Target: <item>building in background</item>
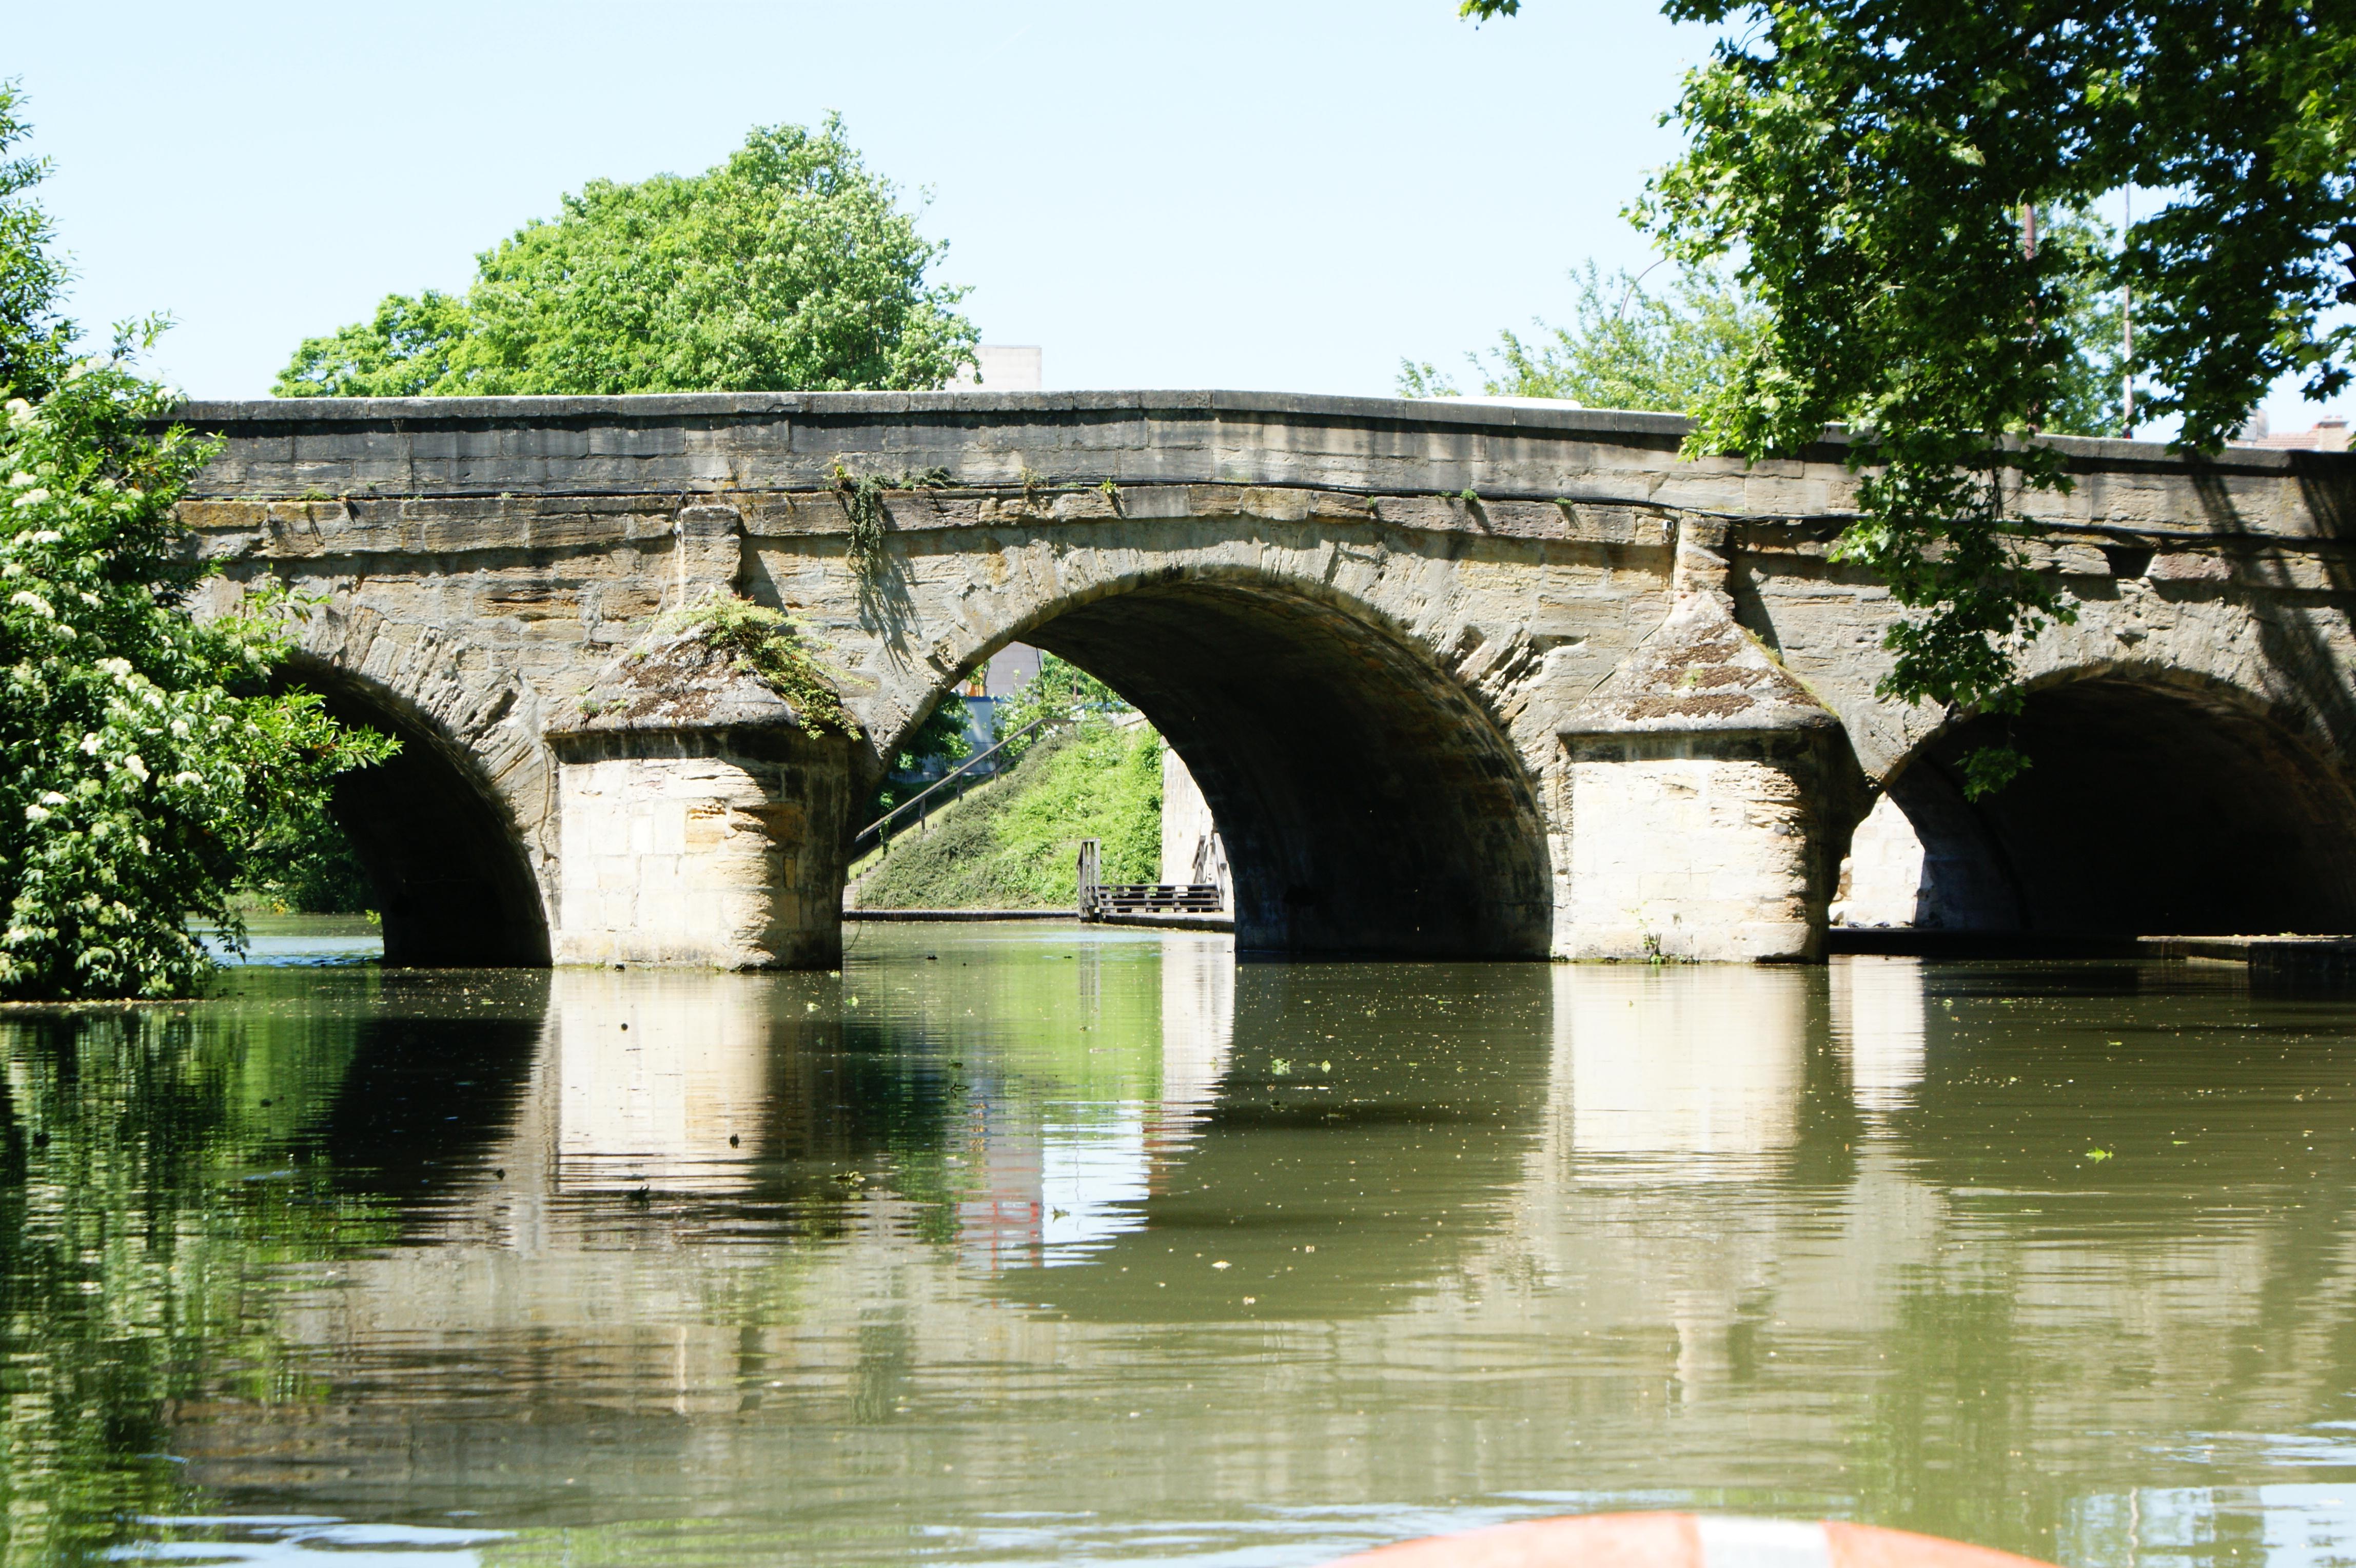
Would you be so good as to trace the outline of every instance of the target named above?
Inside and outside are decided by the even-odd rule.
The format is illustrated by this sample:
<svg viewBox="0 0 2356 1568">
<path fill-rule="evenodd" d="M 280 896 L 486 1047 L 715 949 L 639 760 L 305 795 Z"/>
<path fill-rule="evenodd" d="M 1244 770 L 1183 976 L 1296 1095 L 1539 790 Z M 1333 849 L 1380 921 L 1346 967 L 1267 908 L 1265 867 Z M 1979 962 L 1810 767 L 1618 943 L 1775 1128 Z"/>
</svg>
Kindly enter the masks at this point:
<svg viewBox="0 0 2356 1568">
<path fill-rule="evenodd" d="M 2345 415 L 2321 418 L 2308 430 L 2271 433 L 2268 417 L 2262 413 L 2254 415 L 2229 445 L 2239 446 L 2345 453 L 2349 448 L 2349 424 Z"/>
<path fill-rule="evenodd" d="M 1215 885 L 1219 889 L 1222 908 L 1232 913 L 1233 905 L 1224 845 L 1203 792 L 1174 748 L 1165 745 L 1162 754 L 1162 798 L 1161 863 L 1157 880 L 1163 885 Z"/>
<path fill-rule="evenodd" d="M 1041 650 L 1019 642 L 1007 644 L 971 673 L 964 687 L 964 694 L 969 698 L 985 698 L 996 701 L 1012 697 L 1038 674 L 1042 666 Z"/>
<path fill-rule="evenodd" d="M 977 349 L 979 370 L 963 371 L 948 383 L 949 390 L 980 390 L 994 392 L 1034 392 L 1043 390 L 1043 349 L 1036 346 L 980 345 Z"/>
</svg>

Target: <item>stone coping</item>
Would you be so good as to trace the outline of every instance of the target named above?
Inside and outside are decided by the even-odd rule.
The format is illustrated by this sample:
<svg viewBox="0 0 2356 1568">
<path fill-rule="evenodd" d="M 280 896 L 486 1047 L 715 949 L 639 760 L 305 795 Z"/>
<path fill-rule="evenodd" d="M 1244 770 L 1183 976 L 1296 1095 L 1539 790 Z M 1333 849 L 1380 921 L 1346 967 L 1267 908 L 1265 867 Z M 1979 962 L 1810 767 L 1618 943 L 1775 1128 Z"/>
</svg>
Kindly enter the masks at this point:
<svg viewBox="0 0 2356 1568">
<path fill-rule="evenodd" d="M 1408 399 L 1210 389 L 1054 392 L 841 392 L 635 394 L 631 395 L 190 400 L 176 410 L 175 420 L 234 435 L 342 426 L 466 427 L 592 423 L 714 423 L 939 416 L 995 417 L 994 424 L 1054 423 L 1054 416 L 1119 413 L 1192 418 L 1226 413 L 1340 425 L 1399 425 L 1608 438 L 1633 445 L 1679 446 L 1692 425 L 1684 416 L 1650 412 L 1489 403 L 1465 399 Z M 2236 446 L 2197 461 L 2204 470 L 2286 474 L 2299 468 L 2356 475 L 2356 454 Z M 2160 441 L 2053 435 L 2049 444 L 2095 467 L 2149 465 L 2174 469 L 2190 461 Z M 1848 439 L 1845 429 L 1831 425 L 1808 457 L 1834 456 Z"/>
</svg>

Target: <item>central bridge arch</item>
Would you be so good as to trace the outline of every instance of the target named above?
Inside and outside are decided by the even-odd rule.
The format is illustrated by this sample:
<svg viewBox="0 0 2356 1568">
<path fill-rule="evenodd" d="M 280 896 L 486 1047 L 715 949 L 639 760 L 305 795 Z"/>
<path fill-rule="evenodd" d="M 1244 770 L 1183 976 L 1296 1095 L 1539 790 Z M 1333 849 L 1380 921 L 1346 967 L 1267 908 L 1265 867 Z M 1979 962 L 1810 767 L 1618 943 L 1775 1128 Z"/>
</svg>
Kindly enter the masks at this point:
<svg viewBox="0 0 2356 1568">
<path fill-rule="evenodd" d="M 1237 955 L 1269 958 L 1545 959 L 1550 948 L 1552 897 L 1546 828 L 1528 771 L 1514 743 L 1465 683 L 1416 640 L 1362 603 L 1261 573 L 1161 573 L 1061 602 L 993 638 L 963 669 L 1016 639 L 1053 651 L 1105 682 L 1139 708 L 1193 772 L 1220 827 L 1234 879 Z"/>
</svg>

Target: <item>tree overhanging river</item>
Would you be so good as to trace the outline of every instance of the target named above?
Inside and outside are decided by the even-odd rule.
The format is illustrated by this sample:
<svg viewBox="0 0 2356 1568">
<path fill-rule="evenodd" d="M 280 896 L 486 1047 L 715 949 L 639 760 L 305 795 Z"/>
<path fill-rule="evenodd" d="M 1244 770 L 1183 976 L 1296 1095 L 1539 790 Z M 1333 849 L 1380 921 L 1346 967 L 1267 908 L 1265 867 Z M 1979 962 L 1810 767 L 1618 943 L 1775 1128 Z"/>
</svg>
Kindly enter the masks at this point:
<svg viewBox="0 0 2356 1568">
<path fill-rule="evenodd" d="M 1530 1514 L 1656 1506 L 1865 1519 L 2094 1566 L 2328 1563 L 2356 1554 L 2355 1005 L 2254 993 L 2227 968 L 1841 960 L 1824 969 L 1232 964 L 1218 938 L 1051 926 L 865 927 L 839 976 L 246 967 L 209 1002 L 127 1012 L 7 1015 L 0 1232 L 6 1560 L 804 1563 L 1155 1561 L 1304 1564 L 1382 1541 Z"/>
</svg>

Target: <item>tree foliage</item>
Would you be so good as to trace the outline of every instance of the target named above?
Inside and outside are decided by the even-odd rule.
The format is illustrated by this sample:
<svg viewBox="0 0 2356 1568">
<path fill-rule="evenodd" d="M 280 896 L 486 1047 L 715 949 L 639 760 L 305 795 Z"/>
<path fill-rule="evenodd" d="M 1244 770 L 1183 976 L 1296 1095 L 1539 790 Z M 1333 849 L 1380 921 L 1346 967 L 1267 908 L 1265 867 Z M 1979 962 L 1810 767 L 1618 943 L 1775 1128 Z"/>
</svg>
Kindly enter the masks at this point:
<svg viewBox="0 0 2356 1568">
<path fill-rule="evenodd" d="M 1693 449 L 1760 457 L 1792 454 L 1836 421 L 1850 424 L 1859 507 L 1837 550 L 1877 574 L 1912 614 L 1892 630 L 1885 694 L 1962 711 L 2017 711 L 2019 654 L 2044 625 L 2073 613 L 2056 585 L 2028 564 L 2023 497 L 2071 488 L 2064 459 L 2035 436 L 2071 416 L 2071 382 L 2093 356 L 2085 299 L 2134 290 L 2139 414 L 2179 422 L 2181 446 L 2214 449 L 2286 374 L 2319 400 L 2345 388 L 2356 326 L 2332 311 L 2356 298 L 2356 13 L 2319 0 L 2019 0 L 1961 6 L 1933 0 L 1664 0 L 1667 16 L 1725 28 L 1709 61 L 1689 74 L 1672 118 L 1687 134 L 1687 153 L 1654 177 L 1636 214 L 1677 260 L 1699 266 L 1730 259 L 1766 324 L 1734 376 L 1699 406 Z M 2126 188 L 2161 194 L 2115 243 L 2094 226 L 2062 222 Z M 1997 785 L 2021 760 L 2000 747 L 1976 759 L 1973 789 Z M 1520 0 L 1462 0 L 1466 16 L 1511 15 Z"/>
<path fill-rule="evenodd" d="M 923 239 L 889 183 L 869 172 L 832 116 L 816 132 L 792 125 L 756 129 L 725 163 L 697 177 L 659 176 L 635 185 L 596 180 L 566 198 L 555 220 L 535 220 L 479 257 L 476 282 L 464 295 L 387 295 L 369 320 L 303 342 L 275 384 L 279 396 L 380 396 L 934 388 L 975 361 L 976 328 L 954 308 L 965 291 L 927 284 L 925 274 L 946 246 Z"/>
<path fill-rule="evenodd" d="M 239 890 L 241 898 L 278 913 L 358 915 L 378 910 L 380 899 L 372 878 L 348 838 L 322 800 L 300 802 L 309 809 L 275 816 L 257 840 L 242 871 Z"/>
<path fill-rule="evenodd" d="M 198 625 L 186 599 L 209 569 L 194 559 L 173 504 L 217 447 L 168 420 L 178 397 L 134 373 L 131 357 L 161 326 L 120 329 L 109 356 L 63 363 L 70 330 L 55 312 L 61 271 L 46 251 L 51 229 L 27 194 L 42 166 L 13 163 L 0 203 L 0 347 L 12 380 L 0 424 L 0 995 L 21 997 L 164 995 L 188 992 L 211 967 L 188 919 L 217 921 L 233 944 L 243 932 L 230 897 L 251 853 L 276 817 L 315 811 L 335 774 L 388 754 L 389 740 L 340 727 L 310 693 L 272 693 L 268 679 L 289 648 L 289 616 L 302 609 L 269 583 L 244 597 L 241 610 Z M 12 91 L 0 104 L 0 151 L 21 134 Z"/>
<path fill-rule="evenodd" d="M 17 113 L 23 97 L 16 81 L 0 81 L 0 396 L 37 397 L 54 384 L 65 367 L 75 331 L 58 308 L 70 272 L 54 250 L 54 231 L 45 210 L 27 194 L 48 173 L 48 160 L 11 154 L 30 132 Z"/>
<path fill-rule="evenodd" d="M 1534 339 L 1505 328 L 1488 353 L 1466 355 L 1483 395 L 1560 399 L 1588 407 L 1698 413 L 1744 369 L 1765 327 L 1765 313 L 1741 282 L 1719 267 L 1678 267 L 1660 295 L 1644 288 L 1645 274 L 1622 270 L 1607 278 L 1591 260 L 1571 274 L 1578 293 L 1569 326 L 1537 320 Z M 2070 355 L 2062 364 L 2047 428 L 2054 433 L 2097 436 L 2126 435 L 2124 316 L 2120 298 L 2083 281 L 2068 296 Z M 1455 381 L 1430 362 L 1402 361 L 1398 391 L 1408 398 L 1462 396 Z M 2070 242 L 2107 244 L 2112 231 L 2091 215 L 2073 213 L 2054 225 Z"/>
<path fill-rule="evenodd" d="M 1732 367 L 1747 358 L 1760 329 L 1761 311 L 1741 286 L 1719 269 L 1684 269 L 1674 275 L 1665 295 L 1645 292 L 1642 275 L 1623 271 L 1606 278 L 1592 260 L 1571 274 L 1578 292 L 1569 326 L 1533 322 L 1537 335 L 1530 340 L 1507 328 L 1487 355 L 1466 355 L 1484 395 L 1564 399 L 1590 407 L 1687 413 L 1699 406 Z M 1403 397 L 1459 396 L 1455 381 L 1430 363 L 1403 363 L 1398 386 Z"/>
<path fill-rule="evenodd" d="M 1007 757 L 1016 758 L 1044 737 L 1045 728 L 1019 739 L 1013 738 L 1031 725 L 1044 718 L 1063 725 L 1089 714 L 1108 714 L 1132 712 L 1132 705 L 1101 680 L 1052 652 L 1043 652 L 1039 671 L 998 709 L 992 717 L 996 737 L 1008 743 Z"/>
<path fill-rule="evenodd" d="M 268 583 L 247 596 L 241 612 L 198 624 L 184 601 L 204 570 L 186 553 L 172 503 L 214 450 L 180 425 L 154 434 L 178 400 L 127 369 L 128 343 L 105 361 L 78 363 L 39 403 L 10 399 L 0 445 L 7 511 L 0 549 L 0 885 L 8 901 L 0 943 L 0 995 L 173 995 L 192 989 L 211 965 L 187 926 L 191 917 L 217 922 L 235 940 L 242 930 L 230 898 L 249 854 L 279 813 L 299 814 L 340 772 L 389 754 L 389 740 L 337 725 L 314 693 L 270 692 L 267 677 L 289 650 L 289 601 Z"/>
</svg>

